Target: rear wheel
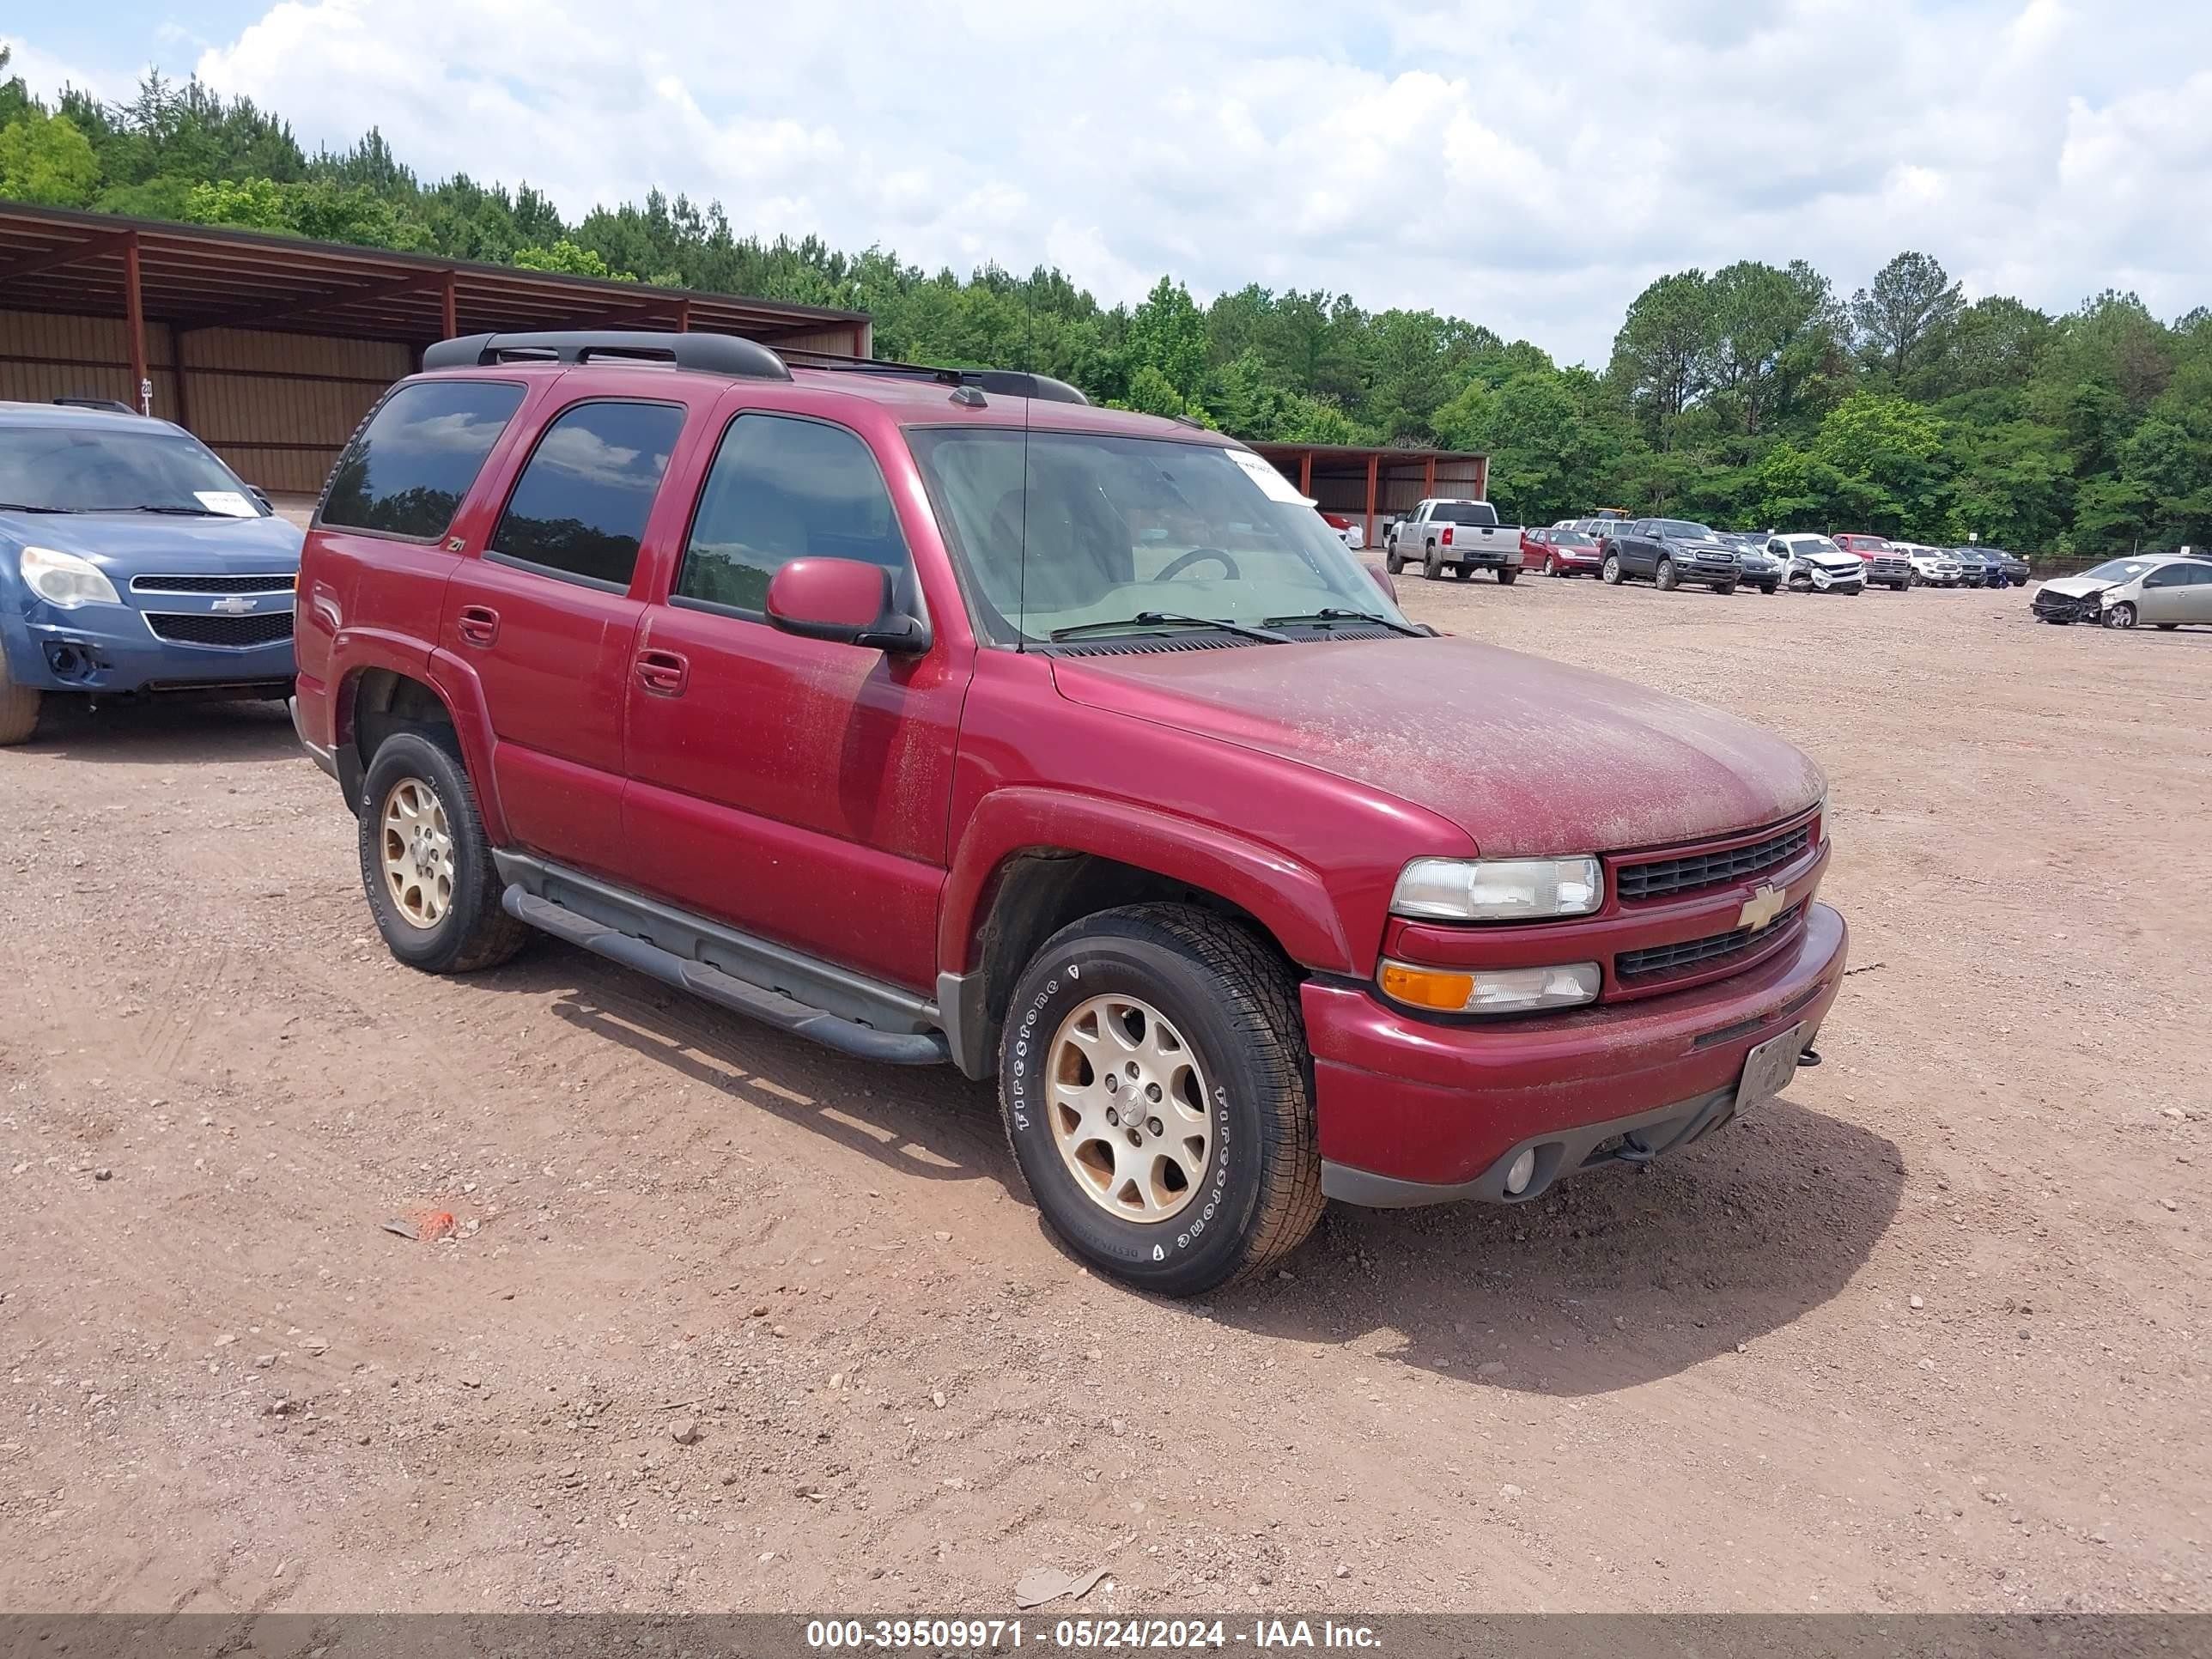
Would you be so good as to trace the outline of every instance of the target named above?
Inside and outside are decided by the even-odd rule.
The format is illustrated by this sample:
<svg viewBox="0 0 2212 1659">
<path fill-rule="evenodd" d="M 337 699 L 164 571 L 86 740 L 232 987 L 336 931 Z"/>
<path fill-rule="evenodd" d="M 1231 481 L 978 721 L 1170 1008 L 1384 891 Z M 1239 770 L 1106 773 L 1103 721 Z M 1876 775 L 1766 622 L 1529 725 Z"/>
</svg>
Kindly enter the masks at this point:
<svg viewBox="0 0 2212 1659">
<path fill-rule="evenodd" d="M 1617 586 L 1622 582 L 1622 570 L 1618 556 L 1607 552 L 1603 560 L 1601 574 L 1601 580 L 1605 584 Z"/>
<path fill-rule="evenodd" d="M 360 862 L 364 887 L 380 932 L 394 956 L 409 965 L 432 973 L 459 973 L 494 966 L 512 957 L 530 938 L 530 930 L 501 908 L 501 888 L 456 739 L 449 727 L 426 726 L 394 732 L 375 750 L 363 779 L 357 814 Z"/>
<path fill-rule="evenodd" d="M 1511 586 L 1516 580 L 1520 573 L 1518 569 L 1511 567 L 1499 567 L 1496 572 L 1498 582 L 1502 586 Z"/>
<path fill-rule="evenodd" d="M 17 684 L 9 677 L 3 655 L 0 655 L 0 746 L 17 745 L 29 739 L 36 726 L 43 696 L 38 689 Z"/>
<path fill-rule="evenodd" d="M 2123 601 L 2113 605 L 2105 611 L 2102 617 L 2103 624 L 2106 628 L 2119 630 L 2131 629 L 2136 625 L 2137 617 L 2136 607 L 2132 603 Z"/>
<path fill-rule="evenodd" d="M 1266 940 L 1245 926 L 1186 906 L 1147 904 L 1106 912 L 1063 929 L 1030 961 L 1017 984 L 999 1055 L 1001 1106 L 1015 1161 L 1046 1222 L 1086 1262 L 1139 1288 L 1171 1296 L 1197 1295 L 1266 1269 L 1306 1237 L 1323 1207 L 1306 1048 L 1293 975 Z"/>
<path fill-rule="evenodd" d="M 1423 573 L 1425 579 L 1432 581 L 1441 580 L 1443 574 L 1443 565 L 1437 548 L 1432 543 L 1425 549 L 1423 562 Z"/>
<path fill-rule="evenodd" d="M 1662 556 L 1658 562 L 1656 574 L 1656 583 L 1661 591 L 1668 592 L 1674 591 L 1680 584 L 1674 565 L 1670 557 Z"/>
</svg>

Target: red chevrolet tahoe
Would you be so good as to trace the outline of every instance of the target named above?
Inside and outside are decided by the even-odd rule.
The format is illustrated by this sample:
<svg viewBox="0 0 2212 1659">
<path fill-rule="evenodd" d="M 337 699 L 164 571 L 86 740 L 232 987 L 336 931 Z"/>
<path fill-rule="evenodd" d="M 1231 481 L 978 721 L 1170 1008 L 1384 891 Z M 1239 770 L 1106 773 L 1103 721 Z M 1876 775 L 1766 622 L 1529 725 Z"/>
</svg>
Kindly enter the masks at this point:
<svg viewBox="0 0 2212 1659">
<path fill-rule="evenodd" d="M 446 341 L 378 404 L 337 462 L 307 538 L 299 585 L 297 728 L 355 811 L 367 901 L 392 953 L 431 973 L 490 968 L 540 931 L 853 1055 L 995 1075 L 1014 1158 L 1046 1219 L 1090 1263 L 1147 1290 L 1193 1294 L 1261 1269 L 1300 1242 L 1328 1197 L 1371 1206 L 1530 1200 L 1581 1168 L 1649 1162 L 1772 1097 L 1812 1053 L 1844 968 L 1844 923 L 1814 896 L 1829 858 L 1823 775 L 1799 750 L 1760 730 L 1657 692 L 1412 624 L 1285 481 L 1250 450 L 1181 422 L 1098 408 L 1042 377 L 815 359 L 720 336 L 555 333 Z"/>
</svg>

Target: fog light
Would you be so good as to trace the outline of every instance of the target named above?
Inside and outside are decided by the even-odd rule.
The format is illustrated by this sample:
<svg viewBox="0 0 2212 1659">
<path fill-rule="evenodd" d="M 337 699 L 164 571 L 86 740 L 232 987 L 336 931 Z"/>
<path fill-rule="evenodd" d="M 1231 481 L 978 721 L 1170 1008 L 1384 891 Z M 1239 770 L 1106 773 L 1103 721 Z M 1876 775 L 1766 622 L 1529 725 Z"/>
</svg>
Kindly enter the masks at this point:
<svg viewBox="0 0 2212 1659">
<path fill-rule="evenodd" d="M 1534 1148 L 1523 1150 L 1513 1161 L 1504 1176 L 1504 1190 L 1510 1195 L 1517 1195 L 1527 1190 L 1534 1173 L 1536 1157 Z"/>
</svg>

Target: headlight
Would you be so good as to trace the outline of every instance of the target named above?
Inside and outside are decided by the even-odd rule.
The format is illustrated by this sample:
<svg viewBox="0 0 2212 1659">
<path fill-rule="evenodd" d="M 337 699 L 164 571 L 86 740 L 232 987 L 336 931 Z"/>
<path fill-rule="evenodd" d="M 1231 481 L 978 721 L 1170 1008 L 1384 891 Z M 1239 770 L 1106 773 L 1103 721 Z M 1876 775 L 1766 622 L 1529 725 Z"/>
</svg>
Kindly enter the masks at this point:
<svg viewBox="0 0 2212 1659">
<path fill-rule="evenodd" d="M 1379 967 L 1378 984 L 1386 995 L 1408 1006 L 1443 1012 L 1504 1013 L 1577 1006 L 1595 1000 L 1601 984 L 1601 970 L 1595 962 L 1532 968 L 1437 969 L 1385 959 Z"/>
<path fill-rule="evenodd" d="M 120 604 L 117 591 L 106 575 L 91 562 L 70 553 L 28 545 L 21 553 L 19 566 L 22 580 L 31 591 L 47 602 L 61 608 L 74 608 L 91 602 Z"/>
<path fill-rule="evenodd" d="M 1587 915 L 1597 911 L 1603 901 L 1602 866 L 1595 856 L 1531 860 L 1417 860 L 1407 866 L 1396 884 L 1389 908 L 1404 917 L 1460 921 L 1516 921 Z"/>
</svg>

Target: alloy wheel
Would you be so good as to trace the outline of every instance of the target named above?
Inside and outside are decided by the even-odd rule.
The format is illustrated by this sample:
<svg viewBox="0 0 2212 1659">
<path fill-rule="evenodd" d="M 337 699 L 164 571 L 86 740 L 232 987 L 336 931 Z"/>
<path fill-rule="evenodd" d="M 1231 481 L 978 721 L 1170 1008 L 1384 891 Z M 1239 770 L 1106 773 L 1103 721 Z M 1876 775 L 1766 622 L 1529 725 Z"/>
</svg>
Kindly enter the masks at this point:
<svg viewBox="0 0 2212 1659">
<path fill-rule="evenodd" d="M 452 907 L 453 892 L 453 842 L 447 812 L 434 789 L 423 779 L 410 776 L 398 779 L 386 793 L 380 815 L 380 841 L 384 876 L 398 916 L 411 926 L 426 931 L 438 926 Z"/>
<path fill-rule="evenodd" d="M 1102 1210 L 1123 1220 L 1146 1224 L 1165 1222 L 1178 1214 L 1202 1188 L 1214 1141 L 1206 1087 L 1197 1054 L 1170 1021 L 1146 1001 L 1126 994 L 1110 994 L 1090 998 L 1069 1012 L 1054 1037 L 1049 1056 L 1049 1120 L 1055 1144 L 1078 1188 Z"/>
</svg>

